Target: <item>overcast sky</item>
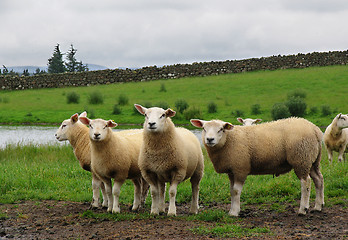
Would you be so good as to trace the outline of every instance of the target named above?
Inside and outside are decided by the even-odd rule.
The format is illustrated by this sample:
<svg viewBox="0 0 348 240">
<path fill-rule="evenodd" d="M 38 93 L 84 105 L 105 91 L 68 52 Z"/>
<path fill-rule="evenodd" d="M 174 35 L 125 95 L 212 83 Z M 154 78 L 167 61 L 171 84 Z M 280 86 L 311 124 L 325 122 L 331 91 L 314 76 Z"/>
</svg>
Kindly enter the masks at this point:
<svg viewBox="0 0 348 240">
<path fill-rule="evenodd" d="M 0 66 L 17 66 L 24 65 L 47 66 L 47 61 L 52 55 L 55 45 L 59 42 L 61 52 L 66 53 L 72 43 L 77 50 L 76 58 L 84 63 L 103 65 L 109 68 L 126 67 L 160 66 L 165 65 L 206 61 L 219 61 L 302 53 L 348 50 L 348 0 L 342 0 L 202 0 L 34 0 L 0 0 Z"/>
</svg>

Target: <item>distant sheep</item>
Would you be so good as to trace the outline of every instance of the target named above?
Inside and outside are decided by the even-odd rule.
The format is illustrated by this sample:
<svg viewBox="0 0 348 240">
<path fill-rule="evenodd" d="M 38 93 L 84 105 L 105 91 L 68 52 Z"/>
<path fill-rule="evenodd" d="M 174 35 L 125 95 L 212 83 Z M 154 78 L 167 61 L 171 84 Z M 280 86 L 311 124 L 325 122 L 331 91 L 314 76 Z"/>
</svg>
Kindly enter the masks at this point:
<svg viewBox="0 0 348 240">
<path fill-rule="evenodd" d="M 245 119 L 241 118 L 237 118 L 238 121 L 244 125 L 242 126 L 249 126 L 254 125 L 262 121 L 262 119 L 255 119 L 247 118 Z"/>
<path fill-rule="evenodd" d="M 192 199 L 190 213 L 197 214 L 198 212 L 199 185 L 203 175 L 204 167 L 203 155 L 199 140 L 192 132 L 184 128 L 176 128 L 170 118 L 175 115 L 175 111 L 169 109 L 165 110 L 161 108 L 154 107 L 148 109 L 140 105 L 135 104 L 136 109 L 145 116 L 144 129 L 144 140 L 139 157 L 139 165 L 143 176 L 150 185 L 151 193 L 152 197 L 151 214 L 157 215 L 162 212 L 165 212 L 165 183 L 170 181 L 169 196 L 170 199 L 169 204 L 168 215 L 176 215 L 176 209 L 175 202 L 177 191 L 177 187 L 179 183 L 189 178 L 192 186 Z"/>
<path fill-rule="evenodd" d="M 319 128 L 307 120 L 299 118 L 290 118 L 248 127 L 240 126 L 234 126 L 230 123 L 219 120 L 205 121 L 192 118 L 191 122 L 195 127 L 203 128 L 202 138 L 207 151 L 217 173 L 227 173 L 231 184 L 230 188 L 231 192 L 231 207 L 229 213 L 232 216 L 238 216 L 240 211 L 240 197 L 243 185 L 248 175 L 272 174 L 276 176 L 289 172 L 293 168 L 297 176 L 301 181 L 301 198 L 299 214 L 304 215 L 309 207 L 310 187 L 311 183 L 310 176 L 313 180 L 316 188 L 316 198 L 314 210 L 321 211 L 324 201 L 324 186 L 323 177 L 319 168 L 321 157 L 321 149 L 322 133 Z"/>
<path fill-rule="evenodd" d="M 332 122 L 326 129 L 323 138 L 324 143 L 326 147 L 328 154 L 328 158 L 331 164 L 333 157 L 333 151 L 337 152 L 339 153 L 338 160 L 340 162 L 345 160 L 345 152 L 348 152 L 347 146 L 348 142 L 348 115 L 345 115 L 340 113 L 334 118 Z"/>
<path fill-rule="evenodd" d="M 93 172 L 103 181 L 108 201 L 108 212 L 119 213 L 120 211 L 119 202 L 120 188 L 126 179 L 131 179 L 134 184 L 134 200 L 132 210 L 134 211 L 138 210 L 145 198 L 148 188 L 148 184 L 142 179 L 140 170 L 138 164 L 138 157 L 143 138 L 142 135 L 142 130 L 125 130 L 121 132 L 113 132 L 111 128 L 118 126 L 114 121 L 111 120 L 107 121 L 100 119 L 91 120 L 86 117 L 80 117 L 79 120 L 84 124 L 89 125 L 89 134 L 91 145 L 91 167 Z M 114 179 L 114 186 L 112 187 L 111 179 Z"/>
<path fill-rule="evenodd" d="M 68 140 L 73 148 L 75 156 L 79 162 L 81 167 L 85 170 L 91 172 L 91 159 L 90 150 L 89 129 L 83 124 L 78 120 L 78 113 L 72 115 L 70 119 L 64 120 L 59 128 L 55 134 L 56 139 L 60 141 L 64 141 Z M 100 194 L 99 189 L 102 191 L 103 199 L 102 207 L 107 207 L 108 205 L 107 198 L 105 192 L 105 188 L 103 183 L 92 171 L 92 179 L 93 199 L 91 205 L 92 207 L 97 208 L 99 207 L 99 200 Z M 79 116 L 86 117 L 88 113 L 84 112 Z"/>
</svg>

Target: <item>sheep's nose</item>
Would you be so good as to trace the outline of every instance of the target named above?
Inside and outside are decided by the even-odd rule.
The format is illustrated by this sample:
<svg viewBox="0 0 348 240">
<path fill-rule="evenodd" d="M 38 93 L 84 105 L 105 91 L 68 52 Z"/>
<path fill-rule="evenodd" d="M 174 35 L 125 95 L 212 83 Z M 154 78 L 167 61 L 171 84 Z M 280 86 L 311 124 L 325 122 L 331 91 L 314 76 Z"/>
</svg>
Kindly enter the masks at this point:
<svg viewBox="0 0 348 240">
<path fill-rule="evenodd" d="M 206 139 L 208 143 L 212 143 L 214 140 L 214 138 L 206 138 Z"/>
<path fill-rule="evenodd" d="M 148 123 L 150 128 L 151 128 L 157 123 L 153 122 L 150 122 Z"/>
<path fill-rule="evenodd" d="M 94 133 L 94 136 L 96 139 L 100 137 L 99 136 L 102 134 L 98 133 Z"/>
</svg>

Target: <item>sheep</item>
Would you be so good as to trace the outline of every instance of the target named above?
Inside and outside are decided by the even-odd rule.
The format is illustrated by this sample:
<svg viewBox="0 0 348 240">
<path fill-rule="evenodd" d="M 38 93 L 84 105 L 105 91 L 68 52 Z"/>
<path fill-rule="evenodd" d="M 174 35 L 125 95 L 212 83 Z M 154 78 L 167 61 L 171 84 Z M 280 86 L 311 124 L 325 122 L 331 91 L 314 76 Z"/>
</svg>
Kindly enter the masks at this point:
<svg viewBox="0 0 348 240">
<path fill-rule="evenodd" d="M 238 121 L 244 125 L 242 126 L 249 126 L 253 125 L 262 121 L 262 119 L 255 119 L 247 118 L 245 119 L 241 118 L 237 118 Z"/>
<path fill-rule="evenodd" d="M 96 119 L 92 120 L 86 117 L 79 117 L 79 120 L 84 124 L 89 126 L 89 135 L 91 147 L 91 165 L 92 171 L 104 182 L 106 194 L 108 201 L 108 205 L 107 212 L 118 213 L 120 212 L 119 200 L 120 188 L 126 179 L 131 179 L 134 185 L 134 199 L 132 209 L 134 211 L 138 210 L 141 206 L 142 201 L 144 201 L 149 187 L 148 183 L 143 180 L 141 174 L 138 164 L 138 159 L 140 148 L 142 144 L 142 130 L 125 130 L 121 132 L 113 132 L 112 129 L 118 124 L 111 120 Z M 111 179 L 114 179 L 114 186 L 112 187 Z"/>
<path fill-rule="evenodd" d="M 184 128 L 176 128 L 170 118 L 174 116 L 176 112 L 169 108 L 166 110 L 155 107 L 149 109 L 135 103 L 135 108 L 145 117 L 144 126 L 143 143 L 139 157 L 139 166 L 142 174 L 145 179 L 150 185 L 152 199 L 151 214 L 156 215 L 165 212 L 165 203 L 164 199 L 165 191 L 165 183 L 170 181 L 169 194 L 169 207 L 167 216 L 176 216 L 176 209 L 175 202 L 178 184 L 187 179 L 190 178 L 192 190 L 192 198 L 190 210 L 191 214 L 198 214 L 199 185 L 203 176 L 204 164 L 202 150 L 200 143 L 196 136 L 191 132 Z"/>
<path fill-rule="evenodd" d="M 316 189 L 316 197 L 314 210 L 321 211 L 324 201 L 324 180 L 319 168 L 321 157 L 321 149 L 322 133 L 319 128 L 307 120 L 300 118 L 290 118 L 246 127 L 242 126 L 234 126 L 230 123 L 219 120 L 206 121 L 197 119 L 191 119 L 191 124 L 197 127 L 203 128 L 202 135 L 203 142 L 205 147 L 217 173 L 227 173 L 230 181 L 231 203 L 231 207 L 229 213 L 230 216 L 238 216 L 240 211 L 240 197 L 243 185 L 248 175 L 274 174 L 276 176 L 289 172 L 293 168 L 297 176 L 301 182 L 301 199 L 299 211 L 299 215 L 305 215 L 309 207 L 310 186 L 311 182 L 309 176 L 313 179 Z"/>
<path fill-rule="evenodd" d="M 91 163 L 90 148 L 89 131 L 88 127 L 81 123 L 78 119 L 79 115 L 76 113 L 68 119 L 64 120 L 56 132 L 55 136 L 58 141 L 64 141 L 68 140 L 73 148 L 75 156 L 79 162 L 81 167 L 85 170 L 91 172 Z M 100 196 L 99 189 L 101 190 L 103 196 L 103 200 L 102 207 L 107 207 L 108 203 L 105 193 L 105 188 L 103 183 L 92 171 L 92 182 L 93 196 L 91 206 L 93 208 L 99 208 L 100 204 L 99 199 Z M 84 112 L 80 114 L 80 117 L 86 117 L 88 113 Z"/>
<path fill-rule="evenodd" d="M 333 151 L 335 151 L 339 153 L 338 160 L 340 162 L 345 160 L 345 155 L 344 153 L 348 151 L 347 147 L 348 141 L 348 115 L 345 115 L 341 113 L 334 118 L 332 122 L 326 129 L 324 133 L 323 140 L 324 143 L 328 153 L 328 158 L 330 163 L 332 163 L 333 155 Z"/>
</svg>

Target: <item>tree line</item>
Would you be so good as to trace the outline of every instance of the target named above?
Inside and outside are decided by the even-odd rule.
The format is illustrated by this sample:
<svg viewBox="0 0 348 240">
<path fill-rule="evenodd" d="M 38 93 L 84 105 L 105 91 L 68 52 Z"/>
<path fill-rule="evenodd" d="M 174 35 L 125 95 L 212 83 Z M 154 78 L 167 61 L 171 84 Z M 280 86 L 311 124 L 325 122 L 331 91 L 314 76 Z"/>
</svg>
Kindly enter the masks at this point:
<svg viewBox="0 0 348 240">
<path fill-rule="evenodd" d="M 48 67 L 47 72 L 38 68 L 35 70 L 34 75 L 44 74 L 48 73 L 50 74 L 54 73 L 75 72 L 84 72 L 89 70 L 87 64 L 84 64 L 76 59 L 76 55 L 77 49 L 74 48 L 73 44 L 70 45 L 70 48 L 66 54 L 62 53 L 60 50 L 60 46 L 61 45 L 57 44 L 54 49 L 52 56 L 48 60 Z M 20 76 L 29 76 L 30 74 L 28 69 L 24 69 L 22 73 L 15 72 L 13 69 L 9 70 L 4 64 L 2 69 L 0 69 L 0 75 Z M 66 55 L 65 62 L 63 58 L 64 55 Z"/>
</svg>

